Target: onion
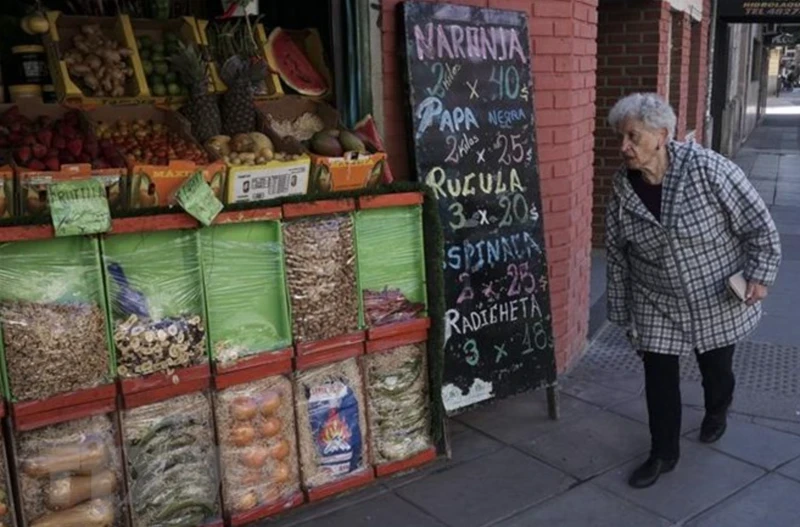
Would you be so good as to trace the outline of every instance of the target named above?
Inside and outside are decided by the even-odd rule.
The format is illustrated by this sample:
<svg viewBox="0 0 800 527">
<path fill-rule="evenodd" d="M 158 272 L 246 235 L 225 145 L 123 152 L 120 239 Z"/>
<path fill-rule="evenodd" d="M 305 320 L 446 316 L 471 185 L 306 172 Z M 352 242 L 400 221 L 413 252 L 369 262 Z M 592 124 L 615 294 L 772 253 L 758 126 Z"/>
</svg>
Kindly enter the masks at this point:
<svg viewBox="0 0 800 527">
<path fill-rule="evenodd" d="M 265 419 L 260 428 L 261 435 L 266 438 L 270 438 L 274 436 L 280 432 L 281 428 L 281 423 L 280 419 L 274 417 L 270 417 Z"/>
<path fill-rule="evenodd" d="M 249 510 L 253 508 L 257 505 L 258 501 L 258 497 L 255 492 L 250 492 L 238 498 L 236 505 L 236 509 L 239 511 L 244 511 Z"/>
<path fill-rule="evenodd" d="M 256 446 L 248 449 L 241 455 L 241 462 L 246 466 L 253 468 L 262 468 L 270 454 L 266 447 Z"/>
<path fill-rule="evenodd" d="M 259 403 L 259 408 L 263 416 L 267 417 L 273 414 L 279 409 L 280 405 L 280 395 L 273 391 L 269 391 L 264 393 Z"/>
<path fill-rule="evenodd" d="M 231 411 L 235 419 L 241 421 L 251 420 L 256 414 L 258 410 L 256 403 L 253 399 L 249 397 L 242 396 L 234 399 L 231 404 Z"/>
<path fill-rule="evenodd" d="M 270 454 L 274 459 L 279 460 L 283 460 L 289 455 L 290 451 L 289 443 L 285 440 L 282 440 L 278 443 L 270 448 Z"/>
<path fill-rule="evenodd" d="M 243 424 L 240 424 L 231 429 L 230 434 L 230 441 L 236 446 L 245 446 L 251 443 L 255 437 L 255 429 L 251 426 Z"/>
<path fill-rule="evenodd" d="M 276 484 L 280 484 L 284 483 L 289 480 L 290 474 L 290 470 L 286 463 L 280 462 L 276 464 L 273 478 Z"/>
</svg>

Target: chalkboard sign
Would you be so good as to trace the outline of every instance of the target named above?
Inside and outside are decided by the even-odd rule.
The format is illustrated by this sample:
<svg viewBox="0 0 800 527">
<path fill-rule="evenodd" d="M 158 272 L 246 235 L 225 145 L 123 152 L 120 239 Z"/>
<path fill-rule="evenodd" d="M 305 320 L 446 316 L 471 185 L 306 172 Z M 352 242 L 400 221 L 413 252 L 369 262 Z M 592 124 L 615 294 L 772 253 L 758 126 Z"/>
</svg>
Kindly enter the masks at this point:
<svg viewBox="0 0 800 527">
<path fill-rule="evenodd" d="M 449 414 L 486 400 L 504 397 L 554 383 L 556 374 L 537 163 L 527 17 L 519 12 L 432 3 L 407 2 L 401 5 L 405 69 L 411 125 L 410 140 L 418 179 L 425 181 L 435 192 L 444 229 L 446 316 L 445 368 L 442 395 Z"/>
</svg>

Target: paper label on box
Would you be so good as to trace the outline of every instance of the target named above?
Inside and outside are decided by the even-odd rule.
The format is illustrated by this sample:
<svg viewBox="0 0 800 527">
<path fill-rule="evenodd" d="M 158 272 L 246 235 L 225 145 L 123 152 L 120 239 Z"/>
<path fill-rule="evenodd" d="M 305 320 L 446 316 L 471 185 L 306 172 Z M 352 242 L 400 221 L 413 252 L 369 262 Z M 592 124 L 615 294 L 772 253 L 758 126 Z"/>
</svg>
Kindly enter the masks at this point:
<svg viewBox="0 0 800 527">
<path fill-rule="evenodd" d="M 203 176 L 202 172 L 197 172 L 190 178 L 179 188 L 176 196 L 176 200 L 183 209 L 203 224 L 207 226 L 211 224 L 216 216 L 222 211 L 223 205 L 216 197 L 211 187 L 207 184 Z"/>
<path fill-rule="evenodd" d="M 101 233 L 109 231 L 111 227 L 110 213 L 105 188 L 100 181 L 93 179 L 81 181 L 54 183 L 49 187 L 49 198 L 52 220 L 56 236 L 69 236 Z"/>
<path fill-rule="evenodd" d="M 247 202 L 265 200 L 285 196 L 305 193 L 307 188 L 309 167 L 307 160 L 301 164 L 294 166 L 286 164 L 275 167 L 238 170 L 232 174 L 233 182 L 233 191 L 232 202 Z"/>
</svg>

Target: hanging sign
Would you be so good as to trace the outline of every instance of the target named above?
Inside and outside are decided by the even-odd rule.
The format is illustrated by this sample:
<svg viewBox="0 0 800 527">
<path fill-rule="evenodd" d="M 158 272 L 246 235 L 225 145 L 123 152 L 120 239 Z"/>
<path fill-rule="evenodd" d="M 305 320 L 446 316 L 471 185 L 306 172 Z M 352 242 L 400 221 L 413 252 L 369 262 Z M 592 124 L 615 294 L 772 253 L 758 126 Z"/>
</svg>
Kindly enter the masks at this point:
<svg viewBox="0 0 800 527">
<path fill-rule="evenodd" d="M 69 236 L 93 234 L 108 232 L 111 228 L 111 217 L 105 188 L 100 181 L 93 179 L 55 183 L 51 184 L 48 189 L 48 199 L 51 212 L 52 222 L 56 236 Z"/>
<path fill-rule="evenodd" d="M 186 181 L 178 190 L 176 196 L 176 200 L 181 207 L 189 214 L 206 226 L 210 225 L 216 217 L 223 210 L 223 205 L 214 193 L 203 177 L 202 172 L 197 172 Z"/>
<path fill-rule="evenodd" d="M 725 0 L 718 3 L 718 13 L 720 18 L 740 20 L 750 22 L 757 22 L 763 19 L 795 18 L 800 17 L 800 1 L 796 0 L 748 1 L 750 0 Z"/>
<path fill-rule="evenodd" d="M 444 232 L 446 315 L 445 363 L 442 395 L 447 412 L 452 413 L 489 399 L 498 399 L 553 383 L 556 375 L 535 137 L 531 65 L 526 14 L 520 12 L 423 2 L 403 3 L 403 32 L 414 161 L 418 179 L 424 180 L 436 195 Z"/>
</svg>

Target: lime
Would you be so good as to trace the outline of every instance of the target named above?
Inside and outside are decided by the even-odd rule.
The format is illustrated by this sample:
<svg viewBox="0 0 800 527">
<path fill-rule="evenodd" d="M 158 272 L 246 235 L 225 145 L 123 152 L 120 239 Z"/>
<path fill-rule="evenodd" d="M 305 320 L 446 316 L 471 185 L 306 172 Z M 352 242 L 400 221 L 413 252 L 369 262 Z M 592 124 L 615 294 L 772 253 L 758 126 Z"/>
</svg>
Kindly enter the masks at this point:
<svg viewBox="0 0 800 527">
<path fill-rule="evenodd" d="M 152 46 L 152 49 L 154 53 L 159 53 L 163 54 L 164 52 L 164 44 L 161 42 L 154 42 Z"/>
<path fill-rule="evenodd" d="M 151 75 L 148 80 L 148 83 L 151 87 L 157 85 L 164 85 L 164 79 L 162 76 L 158 75 Z"/>
<path fill-rule="evenodd" d="M 178 39 L 178 38 L 177 34 L 171 32 L 167 32 L 163 34 L 163 38 L 165 42 L 170 43 L 177 43 Z"/>
<path fill-rule="evenodd" d="M 167 90 L 169 94 L 170 95 L 174 95 L 172 96 L 179 95 L 181 92 L 181 87 L 174 83 L 171 83 L 167 85 Z"/>
<path fill-rule="evenodd" d="M 150 36 L 146 35 L 143 35 L 138 39 L 139 43 L 139 47 L 142 48 L 147 48 L 151 46 L 152 44 L 152 40 Z"/>
<path fill-rule="evenodd" d="M 175 72 L 171 71 L 170 71 L 164 74 L 164 76 L 165 82 L 169 84 L 172 83 L 177 83 L 178 81 L 178 76 Z"/>
<path fill-rule="evenodd" d="M 168 42 L 165 47 L 165 52 L 163 53 L 167 56 L 171 56 L 177 54 L 179 51 L 179 45 L 175 42 Z"/>
<path fill-rule="evenodd" d="M 151 53 L 149 49 L 145 48 L 146 49 L 140 49 L 139 51 L 139 55 L 141 60 L 149 60 L 151 57 Z"/>
<path fill-rule="evenodd" d="M 142 59 L 142 64 L 143 70 L 146 76 L 150 76 L 153 72 L 154 67 L 152 62 L 148 60 L 144 59 Z"/>
<path fill-rule="evenodd" d="M 167 93 L 167 89 L 165 85 L 163 84 L 155 84 L 151 86 L 151 90 L 154 96 L 165 96 Z"/>
<path fill-rule="evenodd" d="M 152 62 L 163 62 L 165 59 L 163 53 L 159 52 L 153 52 L 151 58 Z"/>
<path fill-rule="evenodd" d="M 154 61 L 154 70 L 156 74 L 164 76 L 165 75 L 169 72 L 169 67 L 167 63 L 163 61 Z"/>
</svg>

